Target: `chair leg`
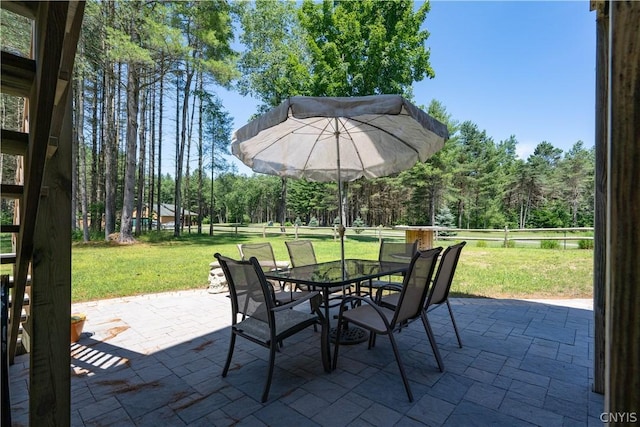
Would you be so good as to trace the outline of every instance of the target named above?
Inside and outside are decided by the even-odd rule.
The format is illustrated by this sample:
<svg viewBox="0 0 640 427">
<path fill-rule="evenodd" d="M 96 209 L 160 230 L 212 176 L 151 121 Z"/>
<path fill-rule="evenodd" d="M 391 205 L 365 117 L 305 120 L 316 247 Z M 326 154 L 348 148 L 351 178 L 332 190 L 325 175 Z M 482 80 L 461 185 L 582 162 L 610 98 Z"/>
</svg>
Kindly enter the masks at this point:
<svg viewBox="0 0 640 427">
<path fill-rule="evenodd" d="M 270 346 L 269 366 L 268 370 L 267 379 L 264 390 L 262 396 L 262 403 L 267 401 L 271 383 L 274 369 L 274 365 L 277 346 L 278 345 L 276 342 L 272 342 Z"/>
<path fill-rule="evenodd" d="M 337 364 L 338 353 L 340 342 L 340 338 L 342 334 L 343 326 L 343 319 L 341 313 L 338 318 L 338 320 L 336 328 L 336 337 L 334 345 L 334 352 L 333 357 L 332 370 L 336 370 Z"/>
<path fill-rule="evenodd" d="M 236 334 L 232 332 L 229 347 L 227 359 L 225 365 L 223 369 L 222 377 L 226 377 L 231 361 L 234 350 L 236 335 Z"/>
<path fill-rule="evenodd" d="M 389 336 L 394 353 L 397 362 L 402 378 L 407 394 L 410 402 L 413 402 L 413 397 L 407 377 L 404 368 L 393 333 L 389 333 Z"/>
<path fill-rule="evenodd" d="M 447 298 L 446 302 L 455 332 L 459 345 L 460 348 L 462 348 L 461 338 L 460 337 L 456 323 L 454 317 L 450 304 L 448 299 Z"/>
<path fill-rule="evenodd" d="M 431 327 L 429 322 L 425 311 L 423 310 L 421 314 L 421 318 L 426 332 L 431 346 L 438 365 L 440 371 L 444 373 L 444 367 L 442 359 Z"/>
<path fill-rule="evenodd" d="M 370 349 L 374 347 L 375 346 L 376 334 L 375 332 L 371 331 L 369 333 L 368 345 L 368 349 Z"/>
</svg>

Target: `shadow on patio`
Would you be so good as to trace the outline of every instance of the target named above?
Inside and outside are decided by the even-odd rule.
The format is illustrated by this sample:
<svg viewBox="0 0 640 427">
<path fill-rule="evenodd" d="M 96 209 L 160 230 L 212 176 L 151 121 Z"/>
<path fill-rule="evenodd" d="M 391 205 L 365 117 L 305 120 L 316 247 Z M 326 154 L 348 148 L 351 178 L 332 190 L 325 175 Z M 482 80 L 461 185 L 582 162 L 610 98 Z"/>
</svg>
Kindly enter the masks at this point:
<svg viewBox="0 0 640 427">
<path fill-rule="evenodd" d="M 186 291 L 75 304 L 73 310 L 87 313 L 86 333 L 71 349 L 72 426 L 174 425 L 345 425 L 571 425 L 602 424 L 599 417 L 603 409 L 603 396 L 591 392 L 593 373 L 593 315 L 588 301 L 580 306 L 566 306 L 574 301 L 545 302 L 485 299 L 452 299 L 452 304 L 464 346 L 459 348 L 445 307 L 441 307 L 428 314 L 447 370 L 440 374 L 420 321 L 412 324 L 397 337 L 416 400 L 409 404 L 388 339 L 379 337 L 375 348 L 367 352 L 366 343 L 341 347 L 337 371 L 325 374 L 319 358 L 319 333 L 310 329 L 286 341 L 282 352 L 278 354 L 269 400 L 263 405 L 259 400 L 265 378 L 268 350 L 239 339 L 228 378 L 220 377 L 229 343 L 230 303 L 224 294 L 209 294 L 205 291 Z M 22 355 L 10 368 L 13 425 L 28 425 L 27 388 L 28 355 Z"/>
</svg>

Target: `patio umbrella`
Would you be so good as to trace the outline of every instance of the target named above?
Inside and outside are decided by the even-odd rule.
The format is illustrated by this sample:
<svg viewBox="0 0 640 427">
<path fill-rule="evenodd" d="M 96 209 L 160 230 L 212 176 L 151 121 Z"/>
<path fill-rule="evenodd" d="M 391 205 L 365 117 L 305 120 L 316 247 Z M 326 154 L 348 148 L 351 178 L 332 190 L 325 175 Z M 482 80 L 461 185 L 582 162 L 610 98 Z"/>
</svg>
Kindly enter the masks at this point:
<svg viewBox="0 0 640 427">
<path fill-rule="evenodd" d="M 232 139 L 232 153 L 255 172 L 321 182 L 338 181 L 338 191 L 341 246 L 341 255 L 344 260 L 344 233 L 341 185 L 343 181 L 352 181 L 362 177 L 373 178 L 392 175 L 410 168 L 419 161 L 424 161 L 443 147 L 448 135 L 447 127 L 399 95 L 375 95 L 359 97 L 317 97 L 295 96 L 288 99 L 234 132 Z"/>
</svg>

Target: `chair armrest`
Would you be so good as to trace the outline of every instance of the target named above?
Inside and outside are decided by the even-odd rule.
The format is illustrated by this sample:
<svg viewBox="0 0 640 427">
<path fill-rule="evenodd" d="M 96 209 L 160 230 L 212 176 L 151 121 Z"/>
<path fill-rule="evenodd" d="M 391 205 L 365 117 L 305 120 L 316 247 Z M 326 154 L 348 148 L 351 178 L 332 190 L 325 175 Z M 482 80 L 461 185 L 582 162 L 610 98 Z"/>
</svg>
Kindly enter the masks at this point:
<svg viewBox="0 0 640 427">
<path fill-rule="evenodd" d="M 399 292 L 402 290 L 402 285 L 398 284 L 395 284 L 389 283 L 387 284 L 382 286 L 378 288 L 377 289 L 376 293 L 375 298 L 376 303 L 379 303 L 381 299 L 383 290 L 388 290 L 392 291 Z"/>
</svg>

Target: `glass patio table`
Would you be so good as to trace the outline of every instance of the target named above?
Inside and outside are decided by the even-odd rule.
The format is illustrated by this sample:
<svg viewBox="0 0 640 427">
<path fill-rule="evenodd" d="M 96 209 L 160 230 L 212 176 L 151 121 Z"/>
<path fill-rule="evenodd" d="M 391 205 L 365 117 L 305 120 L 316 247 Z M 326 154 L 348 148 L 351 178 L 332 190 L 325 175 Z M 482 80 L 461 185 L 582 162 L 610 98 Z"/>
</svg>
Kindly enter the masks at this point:
<svg viewBox="0 0 640 427">
<path fill-rule="evenodd" d="M 293 284 L 305 285 L 322 293 L 326 326 L 323 330 L 328 331 L 330 326 L 329 299 L 331 291 L 337 287 L 345 287 L 355 284 L 357 293 L 359 291 L 360 283 L 392 274 L 407 273 L 409 266 L 409 259 L 404 262 L 387 262 L 375 260 L 345 259 L 343 264 L 343 260 L 338 260 L 296 267 L 285 270 L 265 272 L 265 276 L 270 279 Z M 329 349 L 329 334 L 323 334 L 324 345 L 327 351 L 323 356 L 323 365 L 326 372 L 331 371 Z"/>
</svg>

